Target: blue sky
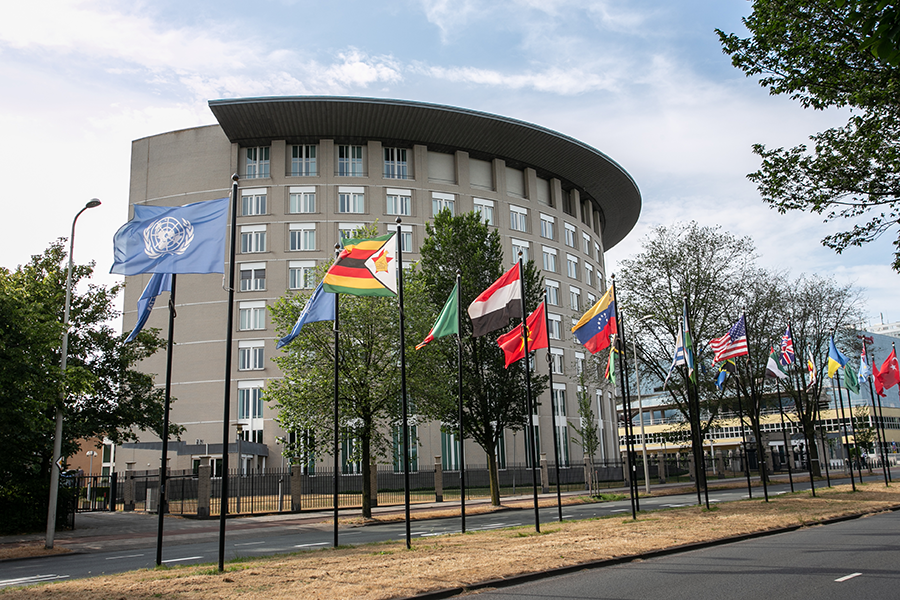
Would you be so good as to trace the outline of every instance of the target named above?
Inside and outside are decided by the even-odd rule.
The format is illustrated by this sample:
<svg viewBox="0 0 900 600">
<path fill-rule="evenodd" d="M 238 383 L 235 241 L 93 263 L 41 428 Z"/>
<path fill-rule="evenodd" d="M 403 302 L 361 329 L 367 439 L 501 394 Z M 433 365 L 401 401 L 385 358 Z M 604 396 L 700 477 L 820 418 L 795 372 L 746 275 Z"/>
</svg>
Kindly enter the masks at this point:
<svg viewBox="0 0 900 600">
<path fill-rule="evenodd" d="M 320 94 L 399 98 L 459 106 L 532 122 L 579 139 L 605 153 L 629 171 L 642 191 L 644 206 L 638 227 L 606 256 L 609 269 L 639 249 L 641 238 L 654 227 L 690 219 L 754 238 L 763 266 L 800 272 L 816 272 L 865 287 L 871 320 L 900 321 L 894 298 L 900 286 L 890 267 L 890 239 L 837 255 L 818 244 L 822 236 L 846 226 L 803 214 L 780 215 L 764 206 L 746 175 L 759 165 L 749 148 L 755 141 L 781 147 L 804 142 L 809 134 L 844 122 L 843 113 L 806 111 L 785 98 L 775 97 L 733 68 L 720 48 L 713 30 L 742 31 L 740 19 L 751 10 L 746 0 L 663 1 L 513 0 L 505 2 L 398 0 L 392 3 L 279 0 L 197 2 L 90 0 L 45 0 L 8 6 L 0 23 L 0 120 L 2 164 L 6 165 L 6 234 L 0 238 L 0 265 L 12 268 L 68 232 L 73 214 L 90 198 L 99 197 L 104 205 L 80 217 L 75 260 L 97 260 L 99 282 L 110 283 L 111 236 L 126 219 L 131 141 L 145 136 L 214 122 L 206 101 L 226 97 Z"/>
</svg>

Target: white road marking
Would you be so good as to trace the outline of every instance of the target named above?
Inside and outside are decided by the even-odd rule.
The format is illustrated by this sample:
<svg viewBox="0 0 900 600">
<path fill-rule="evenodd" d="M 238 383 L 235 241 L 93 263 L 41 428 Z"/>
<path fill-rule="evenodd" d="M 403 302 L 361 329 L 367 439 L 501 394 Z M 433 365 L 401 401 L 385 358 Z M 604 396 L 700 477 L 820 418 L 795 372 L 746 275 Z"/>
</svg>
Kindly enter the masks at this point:
<svg viewBox="0 0 900 600">
<path fill-rule="evenodd" d="M 329 542 L 323 542 L 319 543 L 313 543 L 296 545 L 293 547 L 298 548 L 302 548 L 318 546 L 322 546 L 329 545 Z"/>
<path fill-rule="evenodd" d="M 263 544 L 267 542 L 263 541 L 258 541 L 256 542 L 250 542 L 246 543 L 234 544 L 234 547 L 246 546 Z"/>
<path fill-rule="evenodd" d="M 833 580 L 836 582 L 844 582 L 851 579 L 861 575 L 863 574 L 859 572 L 856 573 L 853 573 L 840 578 Z"/>
<path fill-rule="evenodd" d="M 30 577 L 18 578 L 14 579 L 0 580 L 0 588 L 4 587 L 26 585 L 69 578 L 69 575 L 63 575 L 50 574 L 46 575 L 38 575 Z"/>
<path fill-rule="evenodd" d="M 143 554 L 136 554 L 132 555 L 127 555 L 111 557 L 107 557 L 106 560 L 115 560 L 129 558 L 141 557 L 145 555 Z"/>
<path fill-rule="evenodd" d="M 193 560 L 204 558 L 201 556 L 193 556 L 191 557 L 185 557 L 181 558 L 164 560 L 162 561 L 163 563 L 178 562 Z"/>
<path fill-rule="evenodd" d="M 609 511 L 613 513 L 624 512 L 628 511 L 630 509 L 626 509 L 622 508 L 624 509 L 616 509 Z"/>
</svg>

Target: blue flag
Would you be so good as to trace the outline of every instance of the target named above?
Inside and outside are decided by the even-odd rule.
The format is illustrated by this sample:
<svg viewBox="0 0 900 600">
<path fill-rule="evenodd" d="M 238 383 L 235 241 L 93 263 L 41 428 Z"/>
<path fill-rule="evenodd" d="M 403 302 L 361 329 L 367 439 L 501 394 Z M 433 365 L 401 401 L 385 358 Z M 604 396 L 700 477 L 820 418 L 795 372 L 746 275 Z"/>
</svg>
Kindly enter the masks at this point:
<svg viewBox="0 0 900 600">
<path fill-rule="evenodd" d="M 322 282 L 320 283 L 315 290 L 307 302 L 297 321 L 289 334 L 278 341 L 276 348 L 279 349 L 291 342 L 294 338 L 298 336 L 304 324 L 313 322 L 334 320 L 335 316 L 335 294 L 324 291 Z"/>
<path fill-rule="evenodd" d="M 847 363 L 849 359 L 839 351 L 836 347 L 832 336 L 829 341 L 828 366 L 828 377 L 833 378 L 838 369 L 844 367 Z"/>
<path fill-rule="evenodd" d="M 138 319 L 132 331 L 124 343 L 128 343 L 134 340 L 145 324 L 155 303 L 156 297 L 161 293 L 165 291 L 171 291 L 172 274 L 154 273 L 142 293 L 137 303 L 138 315 Z"/>
<path fill-rule="evenodd" d="M 117 231 L 114 237 L 114 263 L 110 272 L 123 275 L 135 275 L 143 273 L 224 273 L 225 241 L 229 198 L 200 202 L 178 207 L 168 207 L 136 205 L 134 209 L 134 217 Z"/>
</svg>

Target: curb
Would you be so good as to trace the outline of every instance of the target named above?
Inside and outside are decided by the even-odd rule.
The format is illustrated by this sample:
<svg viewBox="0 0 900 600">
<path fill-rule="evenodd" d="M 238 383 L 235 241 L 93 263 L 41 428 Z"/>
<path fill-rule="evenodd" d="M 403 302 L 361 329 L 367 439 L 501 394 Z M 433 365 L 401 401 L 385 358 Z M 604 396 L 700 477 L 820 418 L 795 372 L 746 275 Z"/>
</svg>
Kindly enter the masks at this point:
<svg viewBox="0 0 900 600">
<path fill-rule="evenodd" d="M 679 545 L 649 552 L 607 559 L 584 562 L 542 571 L 511 576 L 507 578 L 488 580 L 467 585 L 441 589 L 406 597 L 401 600 L 441 600 L 454 597 L 461 594 L 489 588 L 505 588 L 584 570 L 608 567 L 636 561 L 656 558 L 779 534 L 792 532 L 814 526 L 834 524 L 880 513 L 900 511 L 900 504 L 884 508 L 810 523 L 794 525 L 722 538 L 714 540 Z"/>
<path fill-rule="evenodd" d="M 14 562 L 43 559 L 53 557 L 69 556 L 87 554 L 88 552 L 81 550 L 74 550 L 69 552 L 64 552 L 52 554 L 45 554 L 30 556 L 6 558 L 0 559 L 0 564 Z"/>
</svg>

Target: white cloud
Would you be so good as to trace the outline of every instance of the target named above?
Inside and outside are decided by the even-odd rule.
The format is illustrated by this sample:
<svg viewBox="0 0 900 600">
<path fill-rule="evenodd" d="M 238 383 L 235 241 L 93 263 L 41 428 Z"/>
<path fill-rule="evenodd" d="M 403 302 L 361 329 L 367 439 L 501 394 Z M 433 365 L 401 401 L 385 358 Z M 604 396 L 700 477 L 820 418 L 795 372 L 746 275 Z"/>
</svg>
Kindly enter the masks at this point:
<svg viewBox="0 0 900 600">
<path fill-rule="evenodd" d="M 558 67 L 551 67 L 539 72 L 529 73 L 505 73 L 495 70 L 466 67 L 447 67 L 419 65 L 416 70 L 433 78 L 450 82 L 486 86 L 492 86 L 518 90 L 527 89 L 545 93 L 569 95 L 600 91 L 616 91 L 618 84 L 617 78 L 601 73 L 596 73 L 581 68 L 565 69 Z"/>
</svg>

